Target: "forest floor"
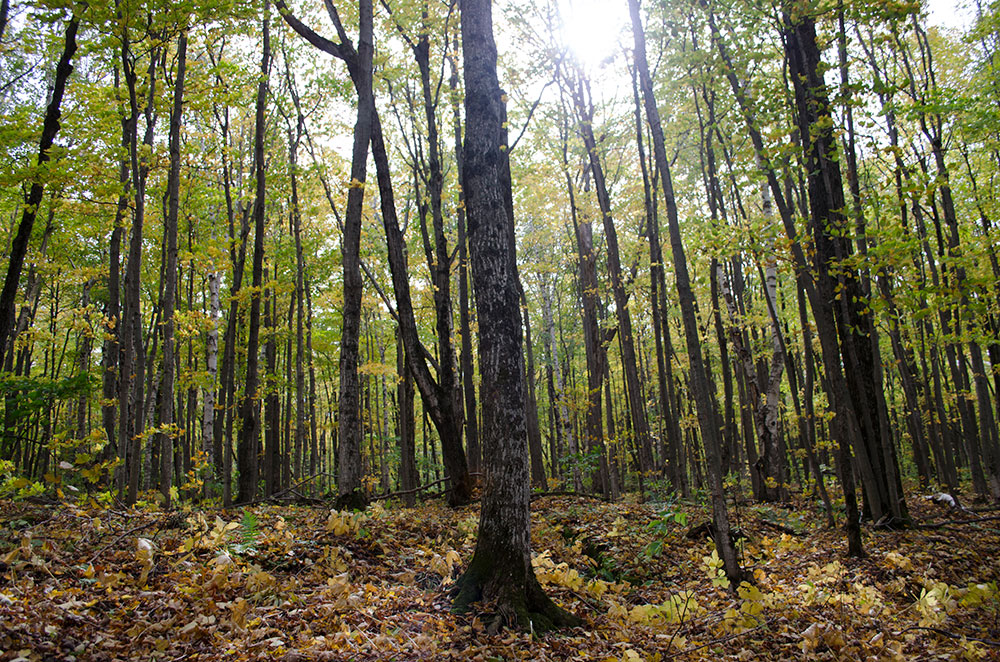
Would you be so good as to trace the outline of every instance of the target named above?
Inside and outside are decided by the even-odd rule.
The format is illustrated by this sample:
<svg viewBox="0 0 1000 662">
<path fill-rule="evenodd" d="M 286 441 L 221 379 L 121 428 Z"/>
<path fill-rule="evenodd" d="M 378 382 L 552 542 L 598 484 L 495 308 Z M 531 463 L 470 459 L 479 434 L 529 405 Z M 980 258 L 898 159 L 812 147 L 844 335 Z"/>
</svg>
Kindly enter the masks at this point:
<svg viewBox="0 0 1000 662">
<path fill-rule="evenodd" d="M 542 660 L 776 660 L 781 659 L 862 660 L 1000 659 L 1000 522 L 986 514 L 943 509 L 915 496 L 909 503 L 914 520 L 923 524 L 953 521 L 946 526 L 892 531 L 865 529 L 866 559 L 848 559 L 843 532 L 824 528 L 822 513 L 802 499 L 787 508 L 744 505 L 732 513 L 742 533 L 742 559 L 754 583 L 727 590 L 710 540 L 686 537 L 690 527 L 708 519 L 705 507 L 686 503 L 607 503 L 574 497 L 541 497 L 532 502 L 535 570 L 551 597 L 584 620 L 584 626 L 541 636 L 505 630 L 490 634 L 488 606 L 478 614 L 452 615 L 447 591 L 474 549 L 479 506 L 451 510 L 436 500 L 411 509 L 391 505 L 352 515 L 320 507 L 262 505 L 240 510 L 162 512 L 0 501 L 0 659 L 5 660 Z"/>
</svg>

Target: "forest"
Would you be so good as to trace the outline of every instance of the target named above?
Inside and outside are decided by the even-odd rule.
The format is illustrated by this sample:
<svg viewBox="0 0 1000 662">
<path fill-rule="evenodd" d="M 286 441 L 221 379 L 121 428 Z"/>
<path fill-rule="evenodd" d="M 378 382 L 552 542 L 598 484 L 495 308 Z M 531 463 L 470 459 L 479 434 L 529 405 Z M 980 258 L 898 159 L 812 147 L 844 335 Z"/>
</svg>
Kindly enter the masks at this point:
<svg viewBox="0 0 1000 662">
<path fill-rule="evenodd" d="M 0 42 L 0 660 L 234 659 L 331 660 L 1000 659 L 1000 143 L 1000 1 L 970 0 L 947 25 L 920 0 L 615 0 L 323 0 L 1 0 Z"/>
</svg>

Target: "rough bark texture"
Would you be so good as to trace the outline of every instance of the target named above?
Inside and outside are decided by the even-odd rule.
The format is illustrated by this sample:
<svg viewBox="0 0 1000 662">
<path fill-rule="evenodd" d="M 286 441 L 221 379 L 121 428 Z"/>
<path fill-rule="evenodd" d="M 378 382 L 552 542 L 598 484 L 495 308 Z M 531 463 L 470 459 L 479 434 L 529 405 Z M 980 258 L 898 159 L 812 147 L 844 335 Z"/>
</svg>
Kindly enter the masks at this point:
<svg viewBox="0 0 1000 662">
<path fill-rule="evenodd" d="M 397 398 L 397 433 L 400 457 L 398 470 L 399 480 L 399 488 L 402 494 L 404 504 L 411 507 L 415 504 L 416 489 L 418 485 L 418 476 L 415 458 L 415 439 L 414 386 L 412 377 L 408 369 L 403 344 L 397 333 L 397 371 L 398 375 Z"/>
<path fill-rule="evenodd" d="M 342 256 L 344 275 L 344 293 L 343 324 L 339 367 L 340 381 L 338 404 L 339 437 L 338 460 L 338 505 L 342 508 L 361 508 L 367 500 L 362 490 L 363 469 L 361 456 L 362 430 L 360 414 L 360 382 L 357 368 L 360 336 L 362 282 L 359 253 L 363 208 L 364 188 L 367 172 L 368 147 L 371 139 L 374 110 L 374 100 L 371 93 L 373 42 L 372 12 L 370 3 L 362 3 L 359 24 L 359 36 L 356 73 L 352 75 L 358 95 L 358 110 L 354 133 L 350 187 L 345 218 Z"/>
<path fill-rule="evenodd" d="M 494 601 L 499 611 L 495 622 L 540 631 L 579 621 L 555 605 L 543 592 L 533 572 L 530 557 L 529 472 L 526 433 L 521 325 L 512 228 L 513 219 L 507 212 L 503 182 L 503 101 L 496 74 L 496 56 L 490 0 L 462 0 L 461 5 L 466 92 L 466 130 L 464 188 L 466 192 L 476 306 L 481 331 L 479 348 L 483 410 L 482 442 L 485 477 L 476 552 L 456 586 L 455 608 L 461 611 L 477 600 Z"/>
<path fill-rule="evenodd" d="M 456 210 L 457 222 L 459 308 L 461 344 L 460 359 L 465 408 L 465 427 L 466 451 L 470 472 L 479 473 L 481 457 L 479 442 L 472 341 L 468 277 L 469 277 L 469 265 L 464 191 L 459 187 L 459 203 Z M 451 75 L 449 83 L 453 100 L 453 124 L 455 157 L 459 180 L 462 181 L 463 164 L 461 126 L 458 89 L 458 68 L 454 58 L 450 57 Z M 457 36 L 454 47 L 458 50 Z"/>
</svg>

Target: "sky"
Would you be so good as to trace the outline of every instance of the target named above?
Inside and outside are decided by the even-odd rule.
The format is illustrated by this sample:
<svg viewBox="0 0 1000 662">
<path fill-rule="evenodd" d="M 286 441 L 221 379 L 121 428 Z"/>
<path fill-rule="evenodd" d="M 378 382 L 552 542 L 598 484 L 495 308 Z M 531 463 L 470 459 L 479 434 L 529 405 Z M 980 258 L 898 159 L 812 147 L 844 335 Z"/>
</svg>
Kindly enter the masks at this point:
<svg viewBox="0 0 1000 662">
<path fill-rule="evenodd" d="M 930 23 L 953 29 L 964 29 L 971 23 L 973 14 L 971 8 L 960 6 L 967 4 L 962 0 L 927 0 Z"/>
<path fill-rule="evenodd" d="M 563 38 L 581 61 L 590 68 L 615 50 L 620 28 L 626 27 L 629 19 L 625 0 L 560 0 L 565 23 Z M 929 23 L 953 29 L 964 29 L 972 22 L 972 9 L 966 6 L 971 4 L 971 0 L 923 0 L 928 7 Z"/>
</svg>

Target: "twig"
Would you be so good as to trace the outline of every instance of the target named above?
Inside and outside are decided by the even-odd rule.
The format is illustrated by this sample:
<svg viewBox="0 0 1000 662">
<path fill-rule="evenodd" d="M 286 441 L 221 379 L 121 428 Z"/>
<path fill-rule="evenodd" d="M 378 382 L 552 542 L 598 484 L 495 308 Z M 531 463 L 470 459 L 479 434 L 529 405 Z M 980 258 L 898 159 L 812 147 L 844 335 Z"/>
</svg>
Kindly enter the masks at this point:
<svg viewBox="0 0 1000 662">
<path fill-rule="evenodd" d="M 301 498 L 306 498 L 297 492 L 297 488 L 320 477 L 328 477 L 336 479 L 332 474 L 321 472 L 308 477 L 281 491 L 266 497 L 259 498 L 246 502 L 236 503 L 231 506 L 235 508 L 256 505 L 267 501 L 276 500 L 285 495 L 290 493 L 294 493 Z"/>
<path fill-rule="evenodd" d="M 93 563 L 96 559 L 109 549 L 116 545 L 117 543 L 133 534 L 150 527 L 157 523 L 154 521 L 148 521 L 126 531 L 93 555 L 88 561 L 88 565 Z"/>
<path fill-rule="evenodd" d="M 920 630 L 929 631 L 953 639 L 965 639 L 969 641 L 973 641 L 979 643 L 992 647 L 1000 647 L 1000 642 L 974 637 L 963 634 L 959 634 L 944 630 L 939 628 L 922 626 L 911 626 L 893 635 L 898 636 L 912 630 Z"/>
<path fill-rule="evenodd" d="M 393 492 L 371 497 L 370 501 L 378 501 L 411 494 L 415 494 L 450 480 L 450 477 L 445 477 L 441 479 L 413 489 Z M 483 475 L 478 472 L 469 472 L 468 477 L 480 477 Z M 437 493 L 433 496 L 442 496 L 450 491 L 451 487 L 439 493 Z"/>
<path fill-rule="evenodd" d="M 759 625 L 747 630 L 710 641 L 703 644 L 685 649 L 671 656 L 676 657 L 683 656 L 713 645 L 721 644 L 743 636 L 766 627 L 775 619 L 769 618 Z"/>
<path fill-rule="evenodd" d="M 378 501 L 411 494 L 415 494 L 450 480 L 449 476 L 413 489 L 394 492 L 381 495 L 372 496 L 371 501 Z"/>
</svg>

